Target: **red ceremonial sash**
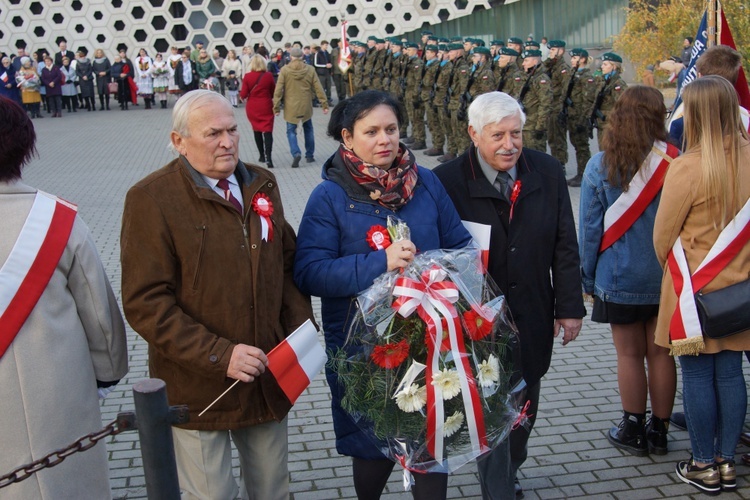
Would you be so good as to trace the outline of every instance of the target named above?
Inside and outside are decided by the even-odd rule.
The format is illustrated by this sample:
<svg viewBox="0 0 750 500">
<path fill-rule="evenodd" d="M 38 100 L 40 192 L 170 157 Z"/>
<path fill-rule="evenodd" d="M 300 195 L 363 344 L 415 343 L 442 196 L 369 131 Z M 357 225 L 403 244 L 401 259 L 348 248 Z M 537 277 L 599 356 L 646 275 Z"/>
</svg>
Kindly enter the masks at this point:
<svg viewBox="0 0 750 500">
<path fill-rule="evenodd" d="M 626 233 L 644 212 L 661 190 L 667 170 L 673 159 L 679 155 L 679 149 L 673 145 L 658 141 L 653 146 L 651 152 L 644 161 L 643 166 L 631 181 L 628 187 L 606 211 L 604 217 L 604 231 L 599 249 L 600 253 L 607 249 Z"/>
<path fill-rule="evenodd" d="M 694 297 L 694 293 L 709 283 L 723 270 L 750 241 L 750 200 L 748 200 L 740 211 L 721 233 L 705 258 L 691 276 L 680 236 L 676 241 L 669 253 L 667 261 L 678 302 L 670 323 L 670 336 L 675 354 L 697 354 L 703 350 L 703 338 Z M 686 346 L 680 350 L 681 345 Z"/>
<path fill-rule="evenodd" d="M 0 270 L 0 357 L 2 357 L 28 318 L 48 284 L 67 244 L 75 219 L 77 210 L 75 206 L 40 191 L 36 195 L 32 208 L 10 254 Z"/>
</svg>

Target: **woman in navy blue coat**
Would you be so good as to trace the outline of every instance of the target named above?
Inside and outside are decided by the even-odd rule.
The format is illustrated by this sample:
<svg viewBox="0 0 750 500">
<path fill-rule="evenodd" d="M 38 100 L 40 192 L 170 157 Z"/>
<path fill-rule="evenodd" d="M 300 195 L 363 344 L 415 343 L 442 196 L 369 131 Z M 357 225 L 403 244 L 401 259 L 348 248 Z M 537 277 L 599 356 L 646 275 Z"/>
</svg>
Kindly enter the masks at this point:
<svg viewBox="0 0 750 500">
<path fill-rule="evenodd" d="M 16 71 L 11 62 L 7 56 L 2 58 L 0 69 L 0 96 L 6 97 L 23 106 L 21 99 L 20 92 L 18 88 L 15 76 L 16 75 Z"/>
<path fill-rule="evenodd" d="M 344 345 L 349 327 L 356 311 L 356 295 L 372 285 L 374 279 L 386 272 L 409 265 L 416 253 L 434 249 L 453 249 L 465 247 L 471 239 L 442 185 L 432 172 L 417 165 L 411 152 L 399 142 L 399 127 L 403 119 L 403 113 L 398 103 L 388 94 L 377 91 L 365 91 L 340 102 L 333 110 L 327 133 L 342 144 L 323 166 L 323 182 L 315 188 L 307 204 L 299 229 L 294 275 L 297 285 L 304 293 L 322 297 L 322 320 L 327 349 L 333 352 Z M 380 497 L 394 464 L 381 453 L 380 447 L 370 441 L 340 405 L 341 391 L 336 374 L 327 368 L 326 375 L 332 394 L 332 412 L 338 452 L 352 457 L 355 488 L 359 499 Z M 368 233 L 376 226 L 385 227 L 389 214 L 407 222 L 412 239 L 397 242 L 384 249 Z M 446 498 L 447 474 L 415 474 L 414 498 Z"/>
</svg>

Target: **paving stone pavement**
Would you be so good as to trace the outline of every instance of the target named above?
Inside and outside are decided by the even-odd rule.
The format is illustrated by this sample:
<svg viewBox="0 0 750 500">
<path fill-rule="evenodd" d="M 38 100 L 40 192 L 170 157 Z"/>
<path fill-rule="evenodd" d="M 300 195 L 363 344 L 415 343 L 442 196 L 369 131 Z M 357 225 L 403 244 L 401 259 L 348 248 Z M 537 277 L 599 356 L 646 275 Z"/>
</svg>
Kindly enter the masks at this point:
<svg viewBox="0 0 750 500">
<path fill-rule="evenodd" d="M 529 457 L 518 476 L 528 499 L 580 497 L 630 499 L 699 497 L 695 490 L 679 481 L 673 472 L 676 461 L 688 457 L 689 441 L 686 431 L 671 430 L 669 455 L 637 458 L 614 449 L 605 439 L 605 432 L 619 421 L 621 408 L 617 387 L 615 352 L 608 327 L 585 320 L 579 339 L 564 348 L 557 340 L 550 370 L 543 380 L 538 420 L 530 442 Z M 172 110 L 145 110 L 142 105 L 128 110 L 65 113 L 62 119 L 35 120 L 38 156 L 23 172 L 25 182 L 79 204 L 80 214 L 90 227 L 116 294 L 120 296 L 119 238 L 123 201 L 128 188 L 147 174 L 167 163 L 173 157 L 167 147 Z M 289 448 L 290 490 L 294 500 L 354 498 L 350 460 L 336 453 L 329 406 L 329 391 L 321 373 L 297 402 L 289 416 Z M 284 123 L 279 117 L 275 126 L 273 157 L 288 219 L 297 228 L 311 189 L 320 181 L 320 167 L 338 145 L 324 134 L 328 118 L 315 108 L 315 162 L 292 170 Z M 147 498 L 137 433 L 129 431 L 107 439 L 113 495 L 119 499 Z M 102 403 L 103 422 L 111 421 L 119 411 L 133 410 L 132 383 L 147 377 L 147 345 L 138 335 L 128 328 L 130 373 Z M 449 477 L 449 498 L 480 498 L 480 490 L 473 462 Z M 241 130 L 240 158 L 253 163 L 258 155 L 243 108 L 234 109 Z M 400 471 L 396 468 L 382 498 L 391 499 L 412 498 L 403 491 Z M 739 465 L 738 492 L 729 496 L 750 499 L 746 467 Z M 437 165 L 436 159 L 415 153 L 420 164 L 430 168 Z M 580 189 L 571 189 L 572 202 L 576 216 Z M 573 148 L 567 172 L 575 173 Z M 682 407 L 679 390 L 675 407 Z M 238 474 L 236 456 L 234 471 Z"/>
</svg>

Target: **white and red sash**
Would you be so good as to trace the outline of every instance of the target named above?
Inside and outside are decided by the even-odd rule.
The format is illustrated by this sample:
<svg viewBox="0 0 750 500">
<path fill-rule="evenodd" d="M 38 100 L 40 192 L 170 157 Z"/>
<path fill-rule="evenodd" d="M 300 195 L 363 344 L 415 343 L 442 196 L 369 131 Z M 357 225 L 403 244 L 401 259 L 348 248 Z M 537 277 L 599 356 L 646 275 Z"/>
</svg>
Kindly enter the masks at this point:
<svg viewBox="0 0 750 500">
<path fill-rule="evenodd" d="M 652 148 L 651 152 L 647 157 L 638 173 L 632 179 L 628 187 L 606 211 L 604 217 L 604 231 L 600 245 L 599 252 L 601 253 L 612 245 L 627 232 L 661 191 L 666 173 L 671 163 L 679 154 L 679 149 L 672 145 L 657 140 Z"/>
<path fill-rule="evenodd" d="M 669 253 L 667 261 L 678 300 L 677 306 L 670 322 L 670 337 L 673 355 L 699 354 L 704 348 L 702 332 L 694 297 L 695 290 L 699 290 L 712 281 L 734 258 L 750 240 L 750 200 L 748 200 L 738 214 L 723 230 L 705 258 L 691 275 L 680 237 L 679 236 Z"/>
<path fill-rule="evenodd" d="M 0 269 L 0 358 L 4 354 L 22 327 L 47 286 L 67 244 L 77 212 L 76 206 L 40 191 L 36 195 L 32 208 L 6 261 Z"/>
</svg>

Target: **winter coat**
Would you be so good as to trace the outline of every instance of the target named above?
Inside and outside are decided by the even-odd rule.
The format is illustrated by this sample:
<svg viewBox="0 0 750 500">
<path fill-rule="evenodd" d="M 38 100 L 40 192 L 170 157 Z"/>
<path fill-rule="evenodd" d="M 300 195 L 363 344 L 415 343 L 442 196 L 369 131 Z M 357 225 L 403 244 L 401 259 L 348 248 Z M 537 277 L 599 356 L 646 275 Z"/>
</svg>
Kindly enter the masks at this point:
<svg viewBox="0 0 750 500">
<path fill-rule="evenodd" d="M 47 96 L 58 96 L 62 95 L 62 80 L 63 76 L 62 73 L 58 67 L 54 65 L 50 68 L 45 67 L 40 75 L 42 83 L 45 87 Z"/>
<path fill-rule="evenodd" d="M 77 217 L 61 257 L 42 295 L 6 352 L 0 359 L 0 397 L 3 403 L 0 409 L 0 470 L 9 471 L 21 465 L 41 458 L 49 452 L 63 448 L 82 436 L 103 429 L 96 382 L 113 382 L 122 379 L 128 371 L 126 337 L 123 319 L 87 225 Z M 2 490 L 2 499 L 111 499 L 105 439 L 88 451 L 71 455 L 58 465 Z M 32 207 L 37 190 L 20 182 L 12 183 L 0 182 L 0 232 L 0 267 L 6 262 Z"/>
<path fill-rule="evenodd" d="M 245 110 L 253 130 L 257 132 L 273 132 L 274 119 L 273 104 L 273 97 L 275 89 L 275 84 L 274 79 L 271 73 L 266 71 L 262 72 L 249 72 L 243 78 L 240 96 L 246 103 Z"/>
<path fill-rule="evenodd" d="M 670 348 L 669 333 L 670 322 L 677 305 L 677 298 L 671 273 L 666 263 L 667 257 L 678 237 L 680 237 L 690 272 L 694 272 L 716 241 L 721 230 L 713 226 L 709 210 L 710 206 L 717 204 L 715 199 L 706 199 L 701 174 L 701 151 L 690 151 L 673 161 L 667 173 L 655 221 L 653 237 L 657 257 L 664 268 L 661 291 L 661 299 L 655 335 L 656 344 Z M 750 278 L 750 245 L 745 245 L 739 253 L 703 290 L 708 293 Z M 721 339 L 711 339 L 704 336 L 706 354 L 716 353 L 724 350 L 745 351 L 750 350 L 750 330 Z M 750 144 L 743 139 L 740 160 L 740 205 L 744 204 L 750 197 Z M 730 178 L 729 193 L 733 188 L 734 182 Z M 730 220 L 737 214 L 729 214 Z"/>
<path fill-rule="evenodd" d="M 91 61 L 87 58 L 82 59 L 78 59 L 76 65 L 76 72 L 78 79 L 81 96 L 85 98 L 91 97 L 95 97 L 94 84 L 94 73 Z"/>
<path fill-rule="evenodd" d="M 227 377 L 227 369 L 234 346 L 240 343 L 254 346 L 267 353 L 312 315 L 309 297 L 302 295 L 291 280 L 296 235 L 285 219 L 276 178 L 264 168 L 238 163 L 235 176 L 243 191 L 244 212 L 241 216 L 231 203 L 218 195 L 184 157 L 180 157 L 138 182 L 126 195 L 121 238 L 122 302 L 128 323 L 149 343 L 149 375 L 165 380 L 170 404 L 187 404 L 190 412 L 190 422 L 180 427 L 199 430 L 224 430 L 242 428 L 284 418 L 292 406 L 268 370 L 252 383 L 240 383 L 202 416 L 197 415 L 235 381 Z M 261 220 L 251 207 L 255 193 L 265 193 L 273 206 L 273 238 L 269 241 L 261 240 Z"/>
<path fill-rule="evenodd" d="M 97 94 L 104 95 L 108 94 L 108 84 L 111 80 L 111 63 L 106 57 L 93 59 L 92 68 L 96 76 L 96 80 Z M 103 71 L 105 75 L 100 75 Z"/>
<path fill-rule="evenodd" d="M 282 102 L 284 106 L 284 118 L 286 122 L 297 124 L 308 121 L 312 116 L 312 102 L 314 95 L 318 98 L 324 111 L 328 109 L 328 102 L 323 89 L 313 67 L 307 65 L 301 60 L 297 59 L 284 66 L 280 71 L 273 99 L 273 108 L 274 114 L 280 113 Z"/>
<path fill-rule="evenodd" d="M 530 386 L 539 381 L 549 369 L 553 345 L 553 327 L 555 319 L 581 318 L 586 315 L 582 297 L 578 249 L 575 226 L 568 189 L 561 164 L 551 156 L 524 148 L 517 164 L 517 179 L 522 182 L 512 221 L 508 222 L 509 205 L 483 174 L 478 162 L 476 148 L 472 145 L 459 157 L 438 167 L 434 171 L 443 184 L 462 219 L 492 226 L 488 270 L 506 297 L 520 336 L 523 377 Z"/>
<path fill-rule="evenodd" d="M 198 76 L 202 80 L 207 79 L 215 74 L 217 70 L 215 64 L 209 57 L 203 60 L 199 59 L 194 63 Z"/>
<path fill-rule="evenodd" d="M 375 225 L 387 226 L 387 215 L 398 217 L 409 225 L 412 241 L 420 252 L 435 249 L 452 249 L 466 247 L 470 239 L 444 189 L 432 172 L 422 167 L 418 168 L 419 179 L 411 200 L 396 213 L 374 202 L 356 186 L 337 152 L 323 166 L 323 182 L 314 189 L 309 199 L 300 225 L 294 269 L 295 281 L 304 293 L 321 297 L 321 313 L 327 350 L 334 352 L 343 345 L 356 309 L 356 295 L 372 285 L 374 279 L 387 271 L 386 250 L 373 250 L 366 241 L 367 232 Z M 336 374 L 327 368 L 326 374 L 332 394 L 332 407 L 337 449 L 339 453 L 361 458 L 384 458 L 377 447 L 371 443 L 340 405 L 341 395 Z"/>
<path fill-rule="evenodd" d="M 175 69 L 174 78 L 175 82 L 182 92 L 187 92 L 194 89 L 198 89 L 198 77 L 197 73 L 195 69 L 195 63 L 191 61 L 187 61 L 190 65 L 190 70 L 192 78 L 190 82 L 185 82 L 183 61 L 181 60 L 177 65 Z"/>
<path fill-rule="evenodd" d="M 64 85 L 62 85 L 62 95 L 68 97 L 77 96 L 77 91 L 76 84 L 78 80 L 75 68 L 70 65 L 66 67 L 64 65 L 60 67 L 60 71 L 65 75 L 66 80 Z"/>
<path fill-rule="evenodd" d="M 229 71 L 235 71 L 235 76 L 239 79 L 243 78 L 242 75 L 242 64 L 240 60 L 236 58 L 231 60 L 227 58 L 224 62 L 221 68 L 222 77 L 229 78 Z"/>
<path fill-rule="evenodd" d="M 8 68 L 0 66 L 0 96 L 8 98 L 20 104 L 22 104 L 20 93 L 16 79 L 16 70 L 11 64 Z"/>
<path fill-rule="evenodd" d="M 41 94 L 40 92 L 43 87 L 38 73 L 33 67 L 23 68 L 18 72 L 16 74 L 16 82 L 21 92 L 21 96 L 23 104 L 32 104 L 41 102 Z"/>
</svg>

